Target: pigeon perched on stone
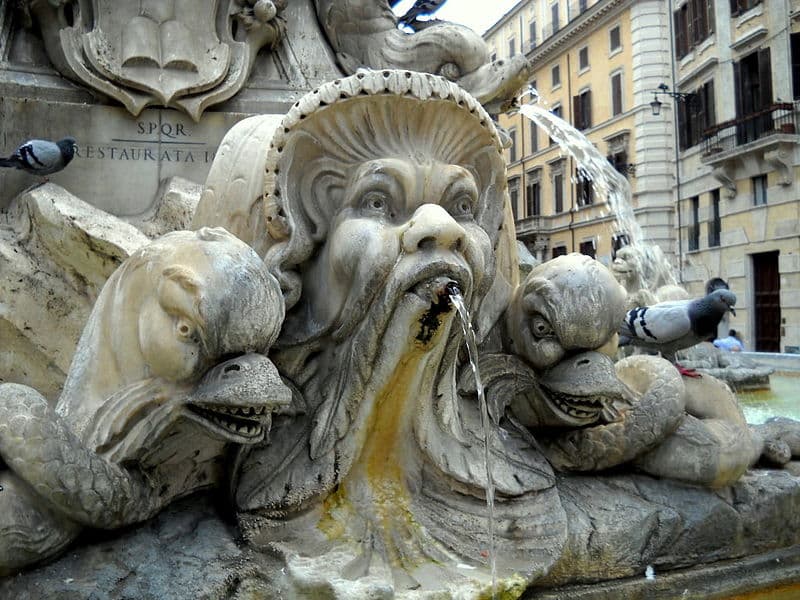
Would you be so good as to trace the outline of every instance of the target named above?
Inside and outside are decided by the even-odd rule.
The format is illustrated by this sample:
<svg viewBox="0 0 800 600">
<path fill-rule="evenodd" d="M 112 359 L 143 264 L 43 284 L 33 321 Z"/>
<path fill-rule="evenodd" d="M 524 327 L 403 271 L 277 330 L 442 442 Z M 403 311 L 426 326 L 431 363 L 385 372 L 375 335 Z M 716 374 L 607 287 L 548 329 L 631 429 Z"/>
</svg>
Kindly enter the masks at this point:
<svg viewBox="0 0 800 600">
<path fill-rule="evenodd" d="M 76 140 L 71 137 L 66 137 L 56 142 L 47 140 L 35 139 L 29 140 L 18 147 L 9 158 L 0 158 L 0 167 L 16 168 L 35 175 L 46 176 L 60 171 L 73 159 L 77 145 Z"/>
<path fill-rule="evenodd" d="M 619 330 L 620 338 L 619 345 L 624 346 L 629 344 L 660 352 L 665 359 L 675 362 L 676 352 L 715 337 L 718 324 L 728 311 L 735 315 L 734 306 L 736 302 L 736 295 L 728 289 L 718 289 L 702 298 L 663 302 L 650 306 L 636 307 L 627 312 Z"/>
<path fill-rule="evenodd" d="M 407 25 L 411 25 L 416 21 L 418 17 L 432 14 L 441 8 L 446 0 L 417 0 L 404 15 L 398 19 L 398 23 Z"/>
</svg>

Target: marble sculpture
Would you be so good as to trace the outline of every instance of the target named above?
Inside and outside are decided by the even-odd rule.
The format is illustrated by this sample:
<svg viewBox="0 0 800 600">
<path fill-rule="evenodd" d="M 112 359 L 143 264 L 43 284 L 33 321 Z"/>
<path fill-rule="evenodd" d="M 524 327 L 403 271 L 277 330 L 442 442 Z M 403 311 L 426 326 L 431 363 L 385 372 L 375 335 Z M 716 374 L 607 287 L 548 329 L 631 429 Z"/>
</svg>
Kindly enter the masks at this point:
<svg viewBox="0 0 800 600">
<path fill-rule="evenodd" d="M 503 154 L 503 136 L 490 116 L 511 106 L 530 69 L 526 60 L 491 61 L 481 37 L 459 26 L 438 22 L 401 32 L 387 3 L 370 0 L 315 0 L 313 9 L 345 76 L 302 95 L 286 114 L 245 118 L 225 137 L 205 184 L 189 228 L 150 240 L 125 222 L 86 205 L 51 183 L 19 197 L 2 216 L 0 290 L 52 290 L 52 296 L 80 286 L 74 314 L 88 314 L 74 353 L 67 339 L 39 342 L 40 364 L 69 365 L 62 391 L 53 373 L 42 367 L 29 378 L 42 386 L 0 383 L 0 575 L 8 575 L 59 555 L 87 528 L 115 529 L 152 518 L 177 499 L 208 488 L 226 491 L 228 509 L 250 551 L 279 561 L 258 574 L 273 595 L 320 598 L 518 598 L 531 587 L 628 576 L 652 561 L 670 568 L 789 546 L 800 541 L 800 525 L 770 518 L 773 505 L 800 506 L 800 486 L 784 477 L 751 474 L 758 461 L 783 466 L 800 453 L 800 424 L 786 420 L 751 429 L 728 387 L 710 376 L 689 380 L 658 356 L 632 356 L 615 362 L 620 322 L 632 297 L 673 282 L 647 269 L 636 249 L 622 249 L 611 271 L 585 255 L 567 255 L 520 271 Z M 198 3 L 190 16 L 181 0 L 135 2 L 118 11 L 103 0 L 21 3 L 39 26 L 52 62 L 65 76 L 102 92 L 136 114 L 149 104 L 174 107 L 199 119 L 204 109 L 235 94 L 246 79 L 260 47 L 280 44 L 293 3 L 243 0 Z M 710 505 L 728 498 L 742 524 L 728 539 L 710 540 L 702 523 L 680 517 L 681 500 L 689 496 Z M 471 316 L 487 400 L 485 416 L 456 309 L 460 298 Z M 20 312 L 35 310 L 11 298 L 0 298 Z M 773 481 L 766 500 L 751 490 Z M 159 43 L 142 45 L 148 31 Z"/>
</svg>

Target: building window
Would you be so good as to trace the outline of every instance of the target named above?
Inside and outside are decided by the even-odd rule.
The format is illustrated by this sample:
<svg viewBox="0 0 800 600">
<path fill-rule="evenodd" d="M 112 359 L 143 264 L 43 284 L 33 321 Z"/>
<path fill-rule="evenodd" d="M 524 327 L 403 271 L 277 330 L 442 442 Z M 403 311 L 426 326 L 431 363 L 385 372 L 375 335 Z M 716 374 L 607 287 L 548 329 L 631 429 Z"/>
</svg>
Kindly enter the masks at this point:
<svg viewBox="0 0 800 600">
<path fill-rule="evenodd" d="M 634 167 L 636 166 L 629 163 L 628 154 L 630 132 L 622 132 L 607 139 L 607 158 L 617 171 L 626 176 L 635 174 Z"/>
<path fill-rule="evenodd" d="M 530 139 L 531 153 L 535 153 L 539 150 L 538 139 L 538 128 L 532 121 L 530 124 Z"/>
<path fill-rule="evenodd" d="M 751 178 L 753 193 L 753 205 L 767 205 L 767 175 L 765 174 Z"/>
<path fill-rule="evenodd" d="M 749 10 L 759 4 L 761 4 L 761 0 L 730 0 L 731 12 L 732 16 L 737 16 Z"/>
<path fill-rule="evenodd" d="M 516 129 L 511 129 L 507 131 L 510 140 L 509 155 L 509 162 L 513 163 L 517 161 L 517 142 Z"/>
<path fill-rule="evenodd" d="M 588 47 L 582 47 L 578 52 L 578 57 L 579 69 L 582 70 L 589 68 L 589 52 Z"/>
<path fill-rule="evenodd" d="M 579 12 L 580 13 L 584 12 L 587 9 L 588 5 L 588 0 L 579 0 L 578 4 Z"/>
<path fill-rule="evenodd" d="M 616 255 L 618 250 L 625 246 L 630 245 L 630 236 L 626 233 L 620 233 L 612 235 L 612 260 L 616 259 Z"/>
<path fill-rule="evenodd" d="M 574 125 L 578 130 L 584 130 L 590 128 L 592 124 L 591 99 L 591 90 L 585 90 L 573 97 L 573 103 Z"/>
<path fill-rule="evenodd" d="M 690 199 L 691 217 L 691 221 L 688 230 L 688 250 L 691 251 L 699 250 L 699 197 L 695 196 Z"/>
<path fill-rule="evenodd" d="M 737 144 L 743 144 L 759 139 L 764 132 L 773 130 L 774 126 L 772 115 L 767 109 L 773 104 L 772 93 L 772 81 L 770 48 L 766 47 L 752 53 L 733 64 L 734 76 L 734 89 L 736 113 L 737 118 L 742 120 L 736 126 Z M 754 113 L 764 113 L 759 116 Z"/>
<path fill-rule="evenodd" d="M 680 59 L 687 55 L 692 49 L 710 36 L 713 32 L 714 21 L 713 0 L 689 0 L 673 13 L 676 55 Z"/>
<path fill-rule="evenodd" d="M 557 246 L 552 249 L 552 258 L 556 258 L 556 257 L 565 255 L 567 254 L 567 250 L 566 246 L 561 245 L 563 246 Z"/>
<path fill-rule="evenodd" d="M 560 118 L 563 116 L 562 113 L 562 107 L 559 105 L 557 105 L 552 108 L 550 112 L 554 115 Z M 552 145 L 556 142 L 555 141 L 552 137 L 548 137 L 548 145 Z"/>
<path fill-rule="evenodd" d="M 700 143 L 703 139 L 703 132 L 716 124 L 714 87 L 713 80 L 707 82 L 695 91 L 691 101 L 687 102 L 682 101 L 678 103 L 678 114 L 679 144 L 681 149 L 685 149 Z"/>
<path fill-rule="evenodd" d="M 541 214 L 541 176 L 539 171 L 534 171 L 527 174 L 526 199 L 526 217 L 537 216 Z"/>
<path fill-rule="evenodd" d="M 515 38 L 511 37 L 508 41 L 508 57 L 512 57 L 516 55 L 516 43 Z"/>
<path fill-rule="evenodd" d="M 509 198 L 512 209 L 513 217 L 515 221 L 519 219 L 519 209 L 518 205 L 519 193 L 519 178 L 517 177 L 509 181 L 508 187 L 509 191 Z"/>
<path fill-rule="evenodd" d="M 615 52 L 621 48 L 621 35 L 620 26 L 616 25 L 609 30 L 609 46 L 610 52 Z"/>
<path fill-rule="evenodd" d="M 627 150 L 622 149 L 607 156 L 607 160 L 612 164 L 616 171 L 623 175 L 627 178 L 632 172 L 634 166 L 628 163 L 628 159 Z"/>
<path fill-rule="evenodd" d="M 622 73 L 616 73 L 611 76 L 611 96 L 612 116 L 615 116 L 623 112 L 622 87 Z"/>
<path fill-rule="evenodd" d="M 532 19 L 529 23 L 529 44 L 531 49 L 535 48 L 537 43 L 536 21 Z"/>
<path fill-rule="evenodd" d="M 592 182 L 584 170 L 578 169 L 575 174 L 576 195 L 577 205 L 580 207 L 587 206 L 593 204 L 594 194 Z"/>
<path fill-rule="evenodd" d="M 590 240 L 579 243 L 579 249 L 580 253 L 592 257 L 590 258 L 595 258 L 596 254 L 596 245 L 594 240 Z"/>
<path fill-rule="evenodd" d="M 553 172 L 552 178 L 554 205 L 554 212 L 557 214 L 564 212 L 564 181 L 563 172 L 559 167 L 558 171 Z"/>
<path fill-rule="evenodd" d="M 709 223 L 708 247 L 718 247 L 720 244 L 721 222 L 720 217 L 720 193 L 719 188 L 711 191 L 711 219 Z"/>
<path fill-rule="evenodd" d="M 552 87 L 554 88 L 560 86 L 561 83 L 560 78 L 560 65 L 553 66 L 551 71 Z"/>
<path fill-rule="evenodd" d="M 551 9 L 552 31 L 554 35 L 558 31 L 560 27 L 559 20 L 559 7 L 558 3 L 551 4 Z"/>
</svg>

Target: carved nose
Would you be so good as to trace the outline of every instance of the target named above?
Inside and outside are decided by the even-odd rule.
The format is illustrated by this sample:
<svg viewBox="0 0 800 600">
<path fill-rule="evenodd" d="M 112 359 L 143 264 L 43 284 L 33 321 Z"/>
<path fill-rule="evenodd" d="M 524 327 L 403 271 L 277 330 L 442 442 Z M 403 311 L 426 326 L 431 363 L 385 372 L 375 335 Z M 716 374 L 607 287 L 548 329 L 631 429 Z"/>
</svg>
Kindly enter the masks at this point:
<svg viewBox="0 0 800 600">
<path fill-rule="evenodd" d="M 417 209 L 411 219 L 409 227 L 403 232 L 402 239 L 403 250 L 408 253 L 424 250 L 445 249 L 460 251 L 464 245 L 466 234 L 465 230 L 442 207 L 432 204 L 424 204 Z"/>
</svg>

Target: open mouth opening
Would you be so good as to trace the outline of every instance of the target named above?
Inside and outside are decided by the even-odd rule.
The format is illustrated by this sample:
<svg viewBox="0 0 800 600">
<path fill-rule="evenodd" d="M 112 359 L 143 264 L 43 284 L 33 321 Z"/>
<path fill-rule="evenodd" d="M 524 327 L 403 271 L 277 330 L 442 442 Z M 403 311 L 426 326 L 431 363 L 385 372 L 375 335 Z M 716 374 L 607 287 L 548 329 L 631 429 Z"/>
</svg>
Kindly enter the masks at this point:
<svg viewBox="0 0 800 600">
<path fill-rule="evenodd" d="M 547 399 L 553 408 L 557 410 L 568 418 L 578 420 L 583 423 L 593 422 L 599 420 L 603 407 L 603 402 L 588 399 L 584 399 L 580 402 L 577 402 L 575 397 L 570 395 L 564 394 L 547 388 Z"/>
<path fill-rule="evenodd" d="M 462 285 L 454 278 L 446 275 L 442 275 L 428 278 L 413 284 L 408 291 L 416 295 L 432 305 L 440 305 L 447 304 L 448 310 L 451 308 L 450 295 L 462 294 Z"/>
<path fill-rule="evenodd" d="M 438 330 L 441 324 L 441 316 L 452 312 L 454 308 L 451 296 L 461 295 L 461 284 L 450 276 L 437 276 L 419 282 L 411 288 L 410 292 L 422 299 L 429 307 L 419 319 L 420 328 L 415 339 L 425 344 L 429 343 Z"/>
<path fill-rule="evenodd" d="M 219 429 L 222 433 L 231 434 L 236 437 L 250 439 L 262 438 L 264 432 L 264 420 L 269 417 L 266 411 L 266 407 L 257 407 L 210 405 L 201 406 L 189 403 L 188 408 L 214 428 Z"/>
</svg>

